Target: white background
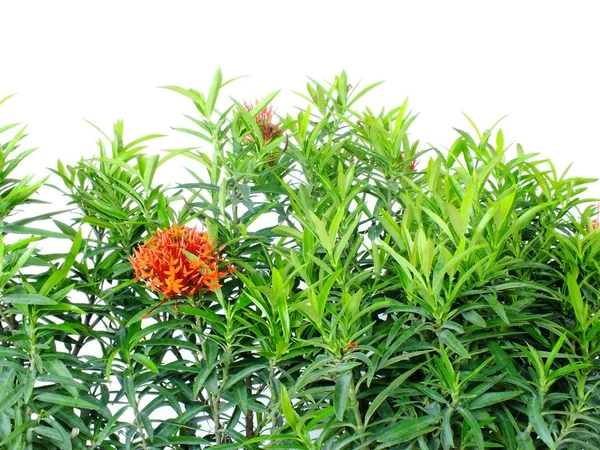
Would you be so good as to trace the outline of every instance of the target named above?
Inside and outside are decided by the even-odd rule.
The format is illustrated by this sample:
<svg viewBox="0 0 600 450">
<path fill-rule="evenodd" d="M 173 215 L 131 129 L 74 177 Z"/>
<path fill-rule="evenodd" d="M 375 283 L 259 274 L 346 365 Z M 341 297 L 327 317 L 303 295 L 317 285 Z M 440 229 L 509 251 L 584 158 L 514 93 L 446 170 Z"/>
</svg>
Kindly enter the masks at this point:
<svg viewBox="0 0 600 450">
<path fill-rule="evenodd" d="M 19 120 L 29 124 L 28 145 L 40 147 L 22 170 L 43 177 L 58 159 L 71 163 L 83 156 L 95 156 L 98 132 L 85 122 L 85 118 L 109 132 L 115 119 L 124 118 L 129 139 L 154 132 L 170 135 L 154 145 L 152 151 L 187 145 L 187 140 L 169 127 L 187 124 L 181 113 L 193 113 L 189 100 L 156 87 L 169 84 L 206 90 L 217 67 L 222 67 L 225 77 L 252 75 L 232 85 L 224 94 L 250 100 L 281 88 L 283 93 L 274 101 L 278 113 L 293 112 L 293 105 L 305 104 L 290 91 L 304 89 L 307 76 L 320 80 L 330 80 L 344 68 L 352 85 L 362 78 L 364 85 L 385 79 L 385 83 L 370 95 L 370 105 L 394 107 L 409 97 L 412 110 L 420 114 L 412 129 L 412 137 L 438 147 L 449 146 L 457 135 L 451 127 L 469 128 L 461 112 L 469 114 L 482 129 L 506 115 L 502 123 L 506 140 L 520 142 L 527 152 L 537 152 L 552 159 L 560 170 L 573 163 L 572 174 L 591 178 L 599 175 L 600 71 L 600 27 L 594 1 L 410 1 L 221 1 L 52 1 L 0 0 L 0 98 L 13 93 L 20 93 L 0 108 L 0 125 Z M 180 181 L 182 172 L 173 164 L 159 175 L 164 182 Z M 600 183 L 595 184 L 590 193 L 600 197 Z M 57 195 L 54 202 L 65 203 Z"/>
<path fill-rule="evenodd" d="M 87 119 L 109 132 L 115 118 L 125 118 L 127 136 L 132 139 L 147 133 L 169 133 L 154 149 L 181 147 L 183 138 L 169 128 L 186 124 L 181 114 L 193 112 L 187 99 L 156 87 L 168 84 L 207 89 L 216 67 L 222 67 L 226 78 L 244 74 L 252 77 L 235 83 L 225 94 L 251 100 L 279 88 L 283 90 L 275 102 L 278 113 L 293 112 L 293 104 L 304 104 L 290 90 L 303 90 L 307 76 L 328 81 L 345 68 L 352 84 L 386 80 L 371 96 L 370 104 L 395 106 L 408 96 L 413 111 L 421 113 L 412 129 L 412 137 L 439 147 L 449 146 L 456 136 L 451 127 L 469 128 L 460 111 L 466 112 L 484 129 L 506 114 L 502 126 L 507 141 L 518 141 L 528 150 L 552 158 L 560 169 L 574 162 L 572 174 L 590 177 L 598 176 L 599 147 L 597 131 L 600 120 L 600 27 L 594 1 L 324 1 L 91 1 L 25 1 L 0 2 L 0 98 L 15 92 L 20 94 L 0 108 L 0 123 L 20 121 L 30 124 L 28 143 L 41 148 L 25 169 L 42 175 L 60 159 L 69 162 L 94 154 L 97 132 L 83 120 Z M 176 181 L 179 174 L 172 166 L 162 179 Z M 591 193 L 600 195 L 598 184 Z"/>
</svg>

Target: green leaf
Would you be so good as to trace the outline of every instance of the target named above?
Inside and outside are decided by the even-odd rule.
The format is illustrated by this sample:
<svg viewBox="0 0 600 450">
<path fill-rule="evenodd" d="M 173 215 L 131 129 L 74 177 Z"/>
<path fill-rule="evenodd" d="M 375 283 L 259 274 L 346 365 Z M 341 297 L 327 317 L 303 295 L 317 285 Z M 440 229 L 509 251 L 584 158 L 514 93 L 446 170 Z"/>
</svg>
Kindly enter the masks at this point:
<svg viewBox="0 0 600 450">
<path fill-rule="evenodd" d="M 451 421 L 451 417 L 453 412 L 453 408 L 448 407 L 444 411 L 442 415 L 442 426 L 440 436 L 441 441 L 443 449 L 446 450 L 454 448 L 454 434 L 452 428 Z"/>
<path fill-rule="evenodd" d="M 24 403 L 28 403 L 32 395 L 37 375 L 37 371 L 33 370 L 29 370 L 27 373 L 24 384 L 24 390 L 23 397 Z"/>
<path fill-rule="evenodd" d="M 570 302 L 573 308 L 578 324 L 584 328 L 584 330 L 587 325 L 587 309 L 584 303 L 583 299 L 579 285 L 577 281 L 577 276 L 570 272 L 567 275 L 567 282 L 569 297 Z"/>
<path fill-rule="evenodd" d="M 0 297 L 1 300 L 7 303 L 15 304 L 34 305 L 56 305 L 57 302 L 45 296 L 36 294 L 19 293 L 17 294 L 10 294 Z"/>
<path fill-rule="evenodd" d="M 542 415 L 539 398 L 534 395 L 529 400 L 527 403 L 527 414 L 530 422 L 538 436 L 550 449 L 556 448 L 554 441 L 544 420 Z"/>
<path fill-rule="evenodd" d="M 476 311 L 472 310 L 470 310 L 462 313 L 463 317 L 470 322 L 479 327 L 485 327 L 487 326 L 486 322 L 481 315 L 479 315 Z"/>
<path fill-rule="evenodd" d="M 401 230 L 399 225 L 394 219 L 386 210 L 380 209 L 379 211 L 381 215 L 380 220 L 385 229 L 390 235 L 398 246 L 400 243 L 404 241 L 401 236 Z"/>
<path fill-rule="evenodd" d="M 279 94 L 280 90 L 276 90 L 268 94 L 261 99 L 253 108 L 250 112 L 250 115 L 254 118 L 267 107 L 278 94 Z"/>
<path fill-rule="evenodd" d="M 369 424 L 370 419 L 377 411 L 379 407 L 389 396 L 398 391 L 399 387 L 414 373 L 422 367 L 426 363 L 422 363 L 414 367 L 397 377 L 384 389 L 374 398 L 365 415 L 365 419 L 364 420 L 365 426 Z"/>
<path fill-rule="evenodd" d="M 348 101 L 348 107 L 352 106 L 352 105 L 365 95 L 370 91 L 383 83 L 383 81 L 381 81 L 372 84 L 368 86 L 355 95 L 349 103 Z"/>
<path fill-rule="evenodd" d="M 379 442 L 396 445 L 402 443 L 411 441 L 416 439 L 420 436 L 424 435 L 438 428 L 439 418 L 434 416 L 426 416 L 413 419 L 403 420 L 383 430 L 378 439 Z"/>
<path fill-rule="evenodd" d="M 193 101 L 200 110 L 204 112 L 205 108 L 205 101 L 202 95 L 198 92 L 191 90 L 186 89 L 176 86 L 162 86 L 162 88 L 176 92 L 187 97 Z"/>
<path fill-rule="evenodd" d="M 110 433 L 111 435 L 114 431 L 113 427 L 124 412 L 129 409 L 129 405 L 126 405 L 113 414 L 106 424 L 99 433 L 95 435 L 95 439 L 94 440 L 98 443 L 103 443 Z"/>
<path fill-rule="evenodd" d="M 214 370 L 216 365 L 207 366 L 203 364 L 200 372 L 195 378 L 192 390 L 192 394 L 194 398 L 198 397 L 199 393 L 205 386 L 206 381 Z"/>
<path fill-rule="evenodd" d="M 154 428 L 148 414 L 143 411 L 141 411 L 139 415 L 142 425 L 148 436 L 148 439 L 152 440 L 154 436 Z"/>
<path fill-rule="evenodd" d="M 500 318 L 508 325 L 510 324 L 509 320 L 506 313 L 503 305 L 497 299 L 495 295 L 484 295 L 484 298 Z"/>
<path fill-rule="evenodd" d="M 450 330 L 445 329 L 438 335 L 440 340 L 440 341 L 446 345 L 453 351 L 462 357 L 467 358 L 471 358 L 470 354 L 454 335 Z"/>
<path fill-rule="evenodd" d="M 62 233 L 50 231 L 39 228 L 30 227 L 15 225 L 7 225 L 1 227 L 2 231 L 6 233 L 24 234 L 41 236 L 47 238 L 68 239 L 72 239 L 71 236 Z"/>
<path fill-rule="evenodd" d="M 59 422 L 53 419 L 45 419 L 46 423 L 50 424 L 51 428 L 58 434 L 58 439 L 54 439 L 56 443 L 60 446 L 61 450 L 72 450 L 72 445 L 70 435 L 66 431 L 60 424 Z"/>
<path fill-rule="evenodd" d="M 517 434 L 517 445 L 519 450 L 535 450 L 535 446 L 531 437 L 529 433 L 527 432 L 522 432 Z"/>
<path fill-rule="evenodd" d="M 352 371 L 347 371 L 337 374 L 336 379 L 336 383 L 333 396 L 333 401 L 336 417 L 341 421 L 343 421 L 345 411 L 352 378 Z"/>
<path fill-rule="evenodd" d="M 476 398 L 469 402 L 468 406 L 471 410 L 488 407 L 494 404 L 505 402 L 522 394 L 524 391 L 506 391 L 504 392 L 497 392 L 485 393 L 477 396 Z"/>
<path fill-rule="evenodd" d="M 285 417 L 289 425 L 293 428 L 295 428 L 298 422 L 298 418 L 297 414 L 294 410 L 290 399 L 287 391 L 283 383 L 280 383 L 280 393 L 282 409 Z"/>
<path fill-rule="evenodd" d="M 65 438 L 64 434 L 60 432 L 53 427 L 50 427 L 42 425 L 38 425 L 30 430 L 35 434 L 37 434 L 52 441 L 62 449 L 67 450 L 71 450 L 72 446 L 70 440 Z"/>
<path fill-rule="evenodd" d="M 558 354 L 566 338 L 566 332 L 559 337 L 550 354 L 546 360 L 544 367 L 544 368 L 547 373 L 550 369 L 554 360 Z"/>
<path fill-rule="evenodd" d="M 79 397 L 79 391 L 76 386 L 73 385 L 74 381 L 71 373 L 67 367 L 62 361 L 58 360 L 48 360 L 44 362 L 44 368 L 50 373 L 64 378 L 66 382 L 60 384 L 74 397 Z"/>
<path fill-rule="evenodd" d="M 482 432 L 481 427 L 476 419 L 470 411 L 462 407 L 458 407 L 458 411 L 463 417 L 467 423 L 470 429 L 474 439 L 475 444 L 479 450 L 484 450 L 484 441 Z"/>
<path fill-rule="evenodd" d="M 288 343 L 291 337 L 290 320 L 288 305 L 288 291 L 287 286 L 284 282 L 281 274 L 278 269 L 274 268 L 272 270 L 272 282 L 273 292 L 275 296 L 275 302 L 283 334 L 284 340 Z"/>
<path fill-rule="evenodd" d="M 256 373 L 265 368 L 264 364 L 257 364 L 246 367 L 242 370 L 238 372 L 231 374 L 227 381 L 223 386 L 223 389 L 226 390 L 230 389 L 235 384 L 251 375 Z"/>
<path fill-rule="evenodd" d="M 303 236 L 302 232 L 299 231 L 294 228 L 288 226 L 282 225 L 277 225 L 272 229 L 273 233 L 294 238 L 298 242 L 302 242 Z"/>
<path fill-rule="evenodd" d="M 5 410 L 11 407 L 23 397 L 25 392 L 25 386 L 21 384 L 15 387 L 14 387 L 7 391 L 0 393 L 0 414 L 4 413 Z"/>
<path fill-rule="evenodd" d="M 80 229 L 74 239 L 70 250 L 65 259 L 63 264 L 60 269 L 55 272 L 50 276 L 39 290 L 39 294 L 43 296 L 48 295 L 53 287 L 58 283 L 66 278 L 79 252 L 82 241 L 82 231 Z"/>
<path fill-rule="evenodd" d="M 220 68 L 216 71 L 207 97 L 206 106 L 206 116 L 210 117 L 214 109 L 218 96 L 220 90 L 222 86 L 222 72 Z"/>
<path fill-rule="evenodd" d="M 0 443 L 0 447 L 4 446 L 16 439 L 16 438 L 25 434 L 27 430 L 32 428 L 39 422 L 32 420 L 28 420 L 13 429 L 11 433 L 6 436 Z M 10 446 L 9 449 L 13 449 L 16 447 Z"/>
<path fill-rule="evenodd" d="M 87 409 L 92 410 L 100 410 L 99 406 L 98 406 L 93 403 L 83 400 L 58 394 L 50 393 L 43 393 L 36 396 L 35 398 L 37 401 L 75 408 Z"/>
<path fill-rule="evenodd" d="M 212 442 L 204 438 L 192 436 L 173 436 L 169 438 L 169 444 L 186 445 L 198 446 L 203 445 L 210 445 Z M 211 448 L 218 448 L 215 446 L 211 446 Z"/>
<path fill-rule="evenodd" d="M 115 358 L 119 353 L 120 349 L 116 349 L 109 355 L 106 362 L 105 373 L 106 380 L 110 383 L 111 381 L 111 375 L 112 365 Z"/>
<path fill-rule="evenodd" d="M 12 94 L 5 97 L 1 98 L 0 99 L 0 105 L 1 105 L 11 98 L 15 96 L 17 94 Z"/>
<path fill-rule="evenodd" d="M 311 226 L 312 224 L 311 230 L 315 235 L 319 241 L 321 245 L 328 253 L 332 253 L 332 249 L 330 245 L 329 236 L 325 224 L 313 211 L 307 210 L 306 212 L 310 220 Z"/>
<path fill-rule="evenodd" d="M 0 288 L 4 288 L 5 285 L 28 261 L 35 250 L 35 247 L 31 247 L 27 248 L 16 262 L 4 273 L 4 244 L 2 239 L 0 236 L 0 243 L 2 251 L 0 255 Z"/>
<path fill-rule="evenodd" d="M 154 373 L 158 373 L 159 372 L 157 367 L 155 363 L 147 356 L 141 353 L 134 353 L 132 356 L 134 360 L 138 362 Z"/>
</svg>

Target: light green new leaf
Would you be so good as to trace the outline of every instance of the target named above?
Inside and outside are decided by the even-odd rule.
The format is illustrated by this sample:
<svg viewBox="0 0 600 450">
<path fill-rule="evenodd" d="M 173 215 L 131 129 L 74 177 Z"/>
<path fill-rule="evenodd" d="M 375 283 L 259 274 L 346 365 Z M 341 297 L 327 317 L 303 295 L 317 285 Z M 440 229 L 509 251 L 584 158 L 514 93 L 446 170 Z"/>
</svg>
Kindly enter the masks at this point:
<svg viewBox="0 0 600 450">
<path fill-rule="evenodd" d="M 292 404 L 285 386 L 281 382 L 280 387 L 280 393 L 282 409 L 285 417 L 289 425 L 293 428 L 295 428 L 298 422 L 298 418 L 297 414 L 294 410 Z"/>
<path fill-rule="evenodd" d="M 573 308 L 578 324 L 584 329 L 587 327 L 588 317 L 588 312 L 587 307 L 584 302 L 579 285 L 577 281 L 577 277 L 574 273 L 570 272 L 567 275 L 567 282 L 569 297 L 568 297 Z"/>
<path fill-rule="evenodd" d="M 145 355 L 141 353 L 134 353 L 132 356 L 134 360 L 138 362 L 154 373 L 158 373 L 159 371 L 156 365 L 152 359 Z"/>
<path fill-rule="evenodd" d="M 74 239 L 70 250 L 65 259 L 63 264 L 60 269 L 55 272 L 50 276 L 39 290 L 39 294 L 43 296 L 48 295 L 54 286 L 66 278 L 79 252 L 80 247 L 82 243 L 82 231 L 80 229 Z"/>
</svg>

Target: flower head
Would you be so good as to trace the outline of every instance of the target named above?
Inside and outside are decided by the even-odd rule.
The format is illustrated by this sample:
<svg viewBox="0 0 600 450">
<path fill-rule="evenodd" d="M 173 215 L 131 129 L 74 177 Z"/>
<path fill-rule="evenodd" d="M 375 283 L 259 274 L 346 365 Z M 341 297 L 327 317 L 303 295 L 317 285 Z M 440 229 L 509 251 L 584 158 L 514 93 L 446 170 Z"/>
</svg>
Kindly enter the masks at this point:
<svg viewBox="0 0 600 450">
<path fill-rule="evenodd" d="M 416 160 L 412 160 L 409 166 L 409 170 L 410 172 L 414 172 L 415 171 L 418 164 L 418 160 L 414 159 Z"/>
<path fill-rule="evenodd" d="M 267 105 L 255 118 L 256 122 L 259 123 L 263 122 L 266 123 L 272 123 L 274 109 L 271 105 Z M 258 103 L 258 100 L 253 103 L 244 102 L 245 108 L 249 111 L 253 110 Z"/>
<path fill-rule="evenodd" d="M 597 217 L 592 220 L 592 228 L 593 230 L 597 230 L 600 225 L 600 203 L 598 203 L 596 209 L 597 209 L 596 216 Z"/>
<path fill-rule="evenodd" d="M 273 118 L 273 107 L 269 105 L 259 112 L 259 114 L 254 118 L 260 130 L 265 142 L 267 142 L 274 138 L 283 134 L 283 130 L 279 125 L 272 122 Z M 258 103 L 259 102 L 252 103 L 244 102 L 245 108 L 249 111 L 253 110 Z M 245 140 L 249 142 L 253 141 L 252 136 L 246 136 Z"/>
<path fill-rule="evenodd" d="M 409 167 L 409 171 L 412 172 L 414 172 L 419 162 L 417 159 L 413 159 L 410 163 Z M 406 160 L 406 155 L 405 157 L 404 153 L 401 153 L 401 160 L 404 161 Z"/>
<path fill-rule="evenodd" d="M 219 281 L 234 270 L 227 262 L 227 267 L 221 268 L 225 260 L 219 256 L 219 249 L 215 249 L 214 243 L 209 239 L 208 234 L 189 227 L 174 225 L 170 228 L 158 231 L 145 242 L 137 247 L 129 259 L 134 269 L 136 281 L 143 281 L 151 290 L 161 293 L 165 298 L 161 304 L 170 298 L 185 297 L 194 295 L 208 290 L 213 292 L 222 286 Z"/>
</svg>

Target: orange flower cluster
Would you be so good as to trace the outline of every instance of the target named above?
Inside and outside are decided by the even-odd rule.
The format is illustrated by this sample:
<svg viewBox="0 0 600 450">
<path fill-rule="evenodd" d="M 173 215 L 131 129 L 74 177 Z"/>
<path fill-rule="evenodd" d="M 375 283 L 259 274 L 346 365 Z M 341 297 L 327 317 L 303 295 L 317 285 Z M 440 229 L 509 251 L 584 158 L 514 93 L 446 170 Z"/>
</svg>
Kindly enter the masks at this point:
<svg viewBox="0 0 600 450">
<path fill-rule="evenodd" d="M 283 130 L 278 124 L 272 123 L 273 117 L 273 106 L 268 105 L 254 118 L 262 134 L 264 141 L 267 142 L 274 138 L 283 134 Z M 256 106 L 257 102 L 253 104 L 245 102 L 244 103 L 245 108 L 250 112 Z M 253 140 L 251 136 L 246 136 L 245 140 L 250 143 Z"/>
<path fill-rule="evenodd" d="M 158 231 L 144 243 L 134 250 L 134 254 L 129 258 L 135 273 L 135 281 L 143 281 L 152 290 L 163 294 L 166 298 L 150 312 L 145 317 L 170 298 L 181 296 L 190 296 L 207 290 L 214 291 L 222 286 L 218 280 L 233 272 L 233 268 L 227 262 L 227 268 L 221 271 L 219 267 L 225 260 L 219 257 L 219 251 L 209 239 L 207 233 L 191 228 L 174 225 L 170 228 Z"/>
</svg>

